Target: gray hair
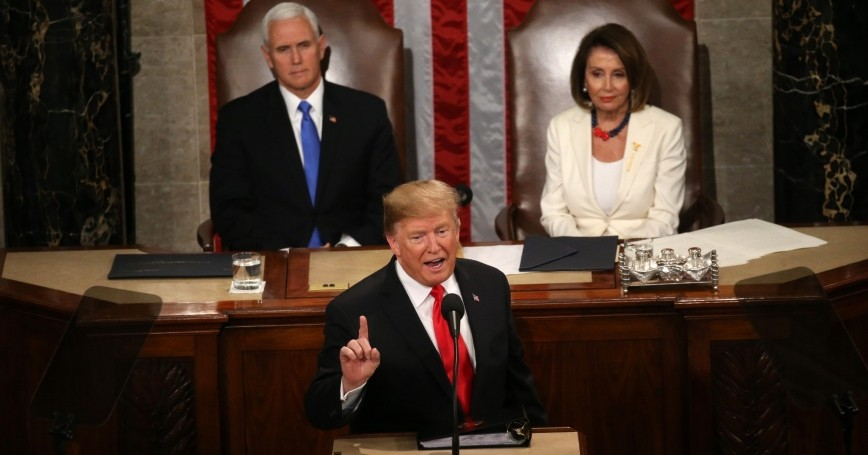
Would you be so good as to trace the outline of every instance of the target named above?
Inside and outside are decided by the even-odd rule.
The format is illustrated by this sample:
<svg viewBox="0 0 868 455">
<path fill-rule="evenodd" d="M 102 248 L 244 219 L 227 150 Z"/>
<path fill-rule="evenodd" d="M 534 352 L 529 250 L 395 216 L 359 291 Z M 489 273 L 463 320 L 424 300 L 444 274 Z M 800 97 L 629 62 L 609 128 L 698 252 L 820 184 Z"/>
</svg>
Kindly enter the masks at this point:
<svg viewBox="0 0 868 455">
<path fill-rule="evenodd" d="M 268 11 L 261 22 L 261 32 L 264 45 L 268 46 L 268 38 L 269 24 L 274 21 L 289 19 L 303 16 L 307 19 L 318 38 L 320 36 L 320 32 L 317 18 L 314 12 L 305 6 L 297 3 L 289 2 L 284 2 L 277 4 Z"/>
</svg>

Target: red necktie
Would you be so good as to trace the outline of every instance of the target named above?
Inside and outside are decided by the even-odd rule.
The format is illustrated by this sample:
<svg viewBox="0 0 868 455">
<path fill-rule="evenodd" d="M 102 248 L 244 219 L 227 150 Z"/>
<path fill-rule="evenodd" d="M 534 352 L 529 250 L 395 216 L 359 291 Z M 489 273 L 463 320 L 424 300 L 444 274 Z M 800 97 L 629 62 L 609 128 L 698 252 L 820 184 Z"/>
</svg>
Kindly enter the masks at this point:
<svg viewBox="0 0 868 455">
<path fill-rule="evenodd" d="M 453 341 L 447 320 L 443 318 L 441 311 L 442 302 L 445 292 L 443 286 L 438 284 L 430 291 L 435 300 L 432 317 L 436 339 L 444 367 L 449 380 L 453 383 L 453 372 L 454 350 Z M 457 399 L 463 410 L 465 416 L 469 416 L 472 385 L 474 374 L 472 363 L 469 358 L 467 349 L 463 339 L 459 333 L 459 382 L 457 386 Z"/>
</svg>

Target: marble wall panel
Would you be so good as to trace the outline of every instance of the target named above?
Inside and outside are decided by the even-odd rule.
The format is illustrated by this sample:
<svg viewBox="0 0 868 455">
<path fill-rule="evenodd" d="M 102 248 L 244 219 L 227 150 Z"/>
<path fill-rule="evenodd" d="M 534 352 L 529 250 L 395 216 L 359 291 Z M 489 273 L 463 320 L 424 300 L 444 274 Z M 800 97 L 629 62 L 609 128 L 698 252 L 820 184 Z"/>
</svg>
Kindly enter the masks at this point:
<svg viewBox="0 0 868 455">
<path fill-rule="evenodd" d="M 775 2 L 774 40 L 776 52 L 774 62 L 775 186 L 777 219 L 781 222 L 854 221 L 868 221 L 868 103 L 868 61 L 864 58 L 868 39 L 868 6 L 863 2 L 835 2 L 831 0 L 780 1 Z"/>
<path fill-rule="evenodd" d="M 2 210 L 3 204 L 3 173 L 4 172 L 0 171 L 0 248 L 6 248 L 5 235 L 5 216 L 4 214 L 5 210 Z M 0 125 L 2 125 L 4 121 L 2 110 L 0 110 Z M 4 156 L 3 155 L 3 145 L 1 140 L 0 143 L 0 157 Z M 0 86 L 0 99 L 3 99 L 3 88 L 1 83 Z"/>
<path fill-rule="evenodd" d="M 0 134 L 4 191 L 5 246 L 15 247 L 119 244 L 126 242 L 119 105 L 117 56 L 115 51 L 114 2 L 102 0 L 84 0 L 70 6 L 69 2 L 4 0 L 0 2 L 0 84 L 3 88 L 0 111 L 4 112 Z"/>
</svg>

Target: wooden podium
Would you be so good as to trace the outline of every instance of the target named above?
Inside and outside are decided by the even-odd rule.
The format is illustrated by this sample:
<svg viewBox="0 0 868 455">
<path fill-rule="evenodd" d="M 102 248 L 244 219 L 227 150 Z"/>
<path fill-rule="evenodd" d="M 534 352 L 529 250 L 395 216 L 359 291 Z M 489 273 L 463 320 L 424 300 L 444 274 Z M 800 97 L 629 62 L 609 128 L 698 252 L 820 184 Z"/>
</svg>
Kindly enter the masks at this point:
<svg viewBox="0 0 868 455">
<path fill-rule="evenodd" d="M 473 455 L 493 455 L 506 453 L 513 454 L 578 455 L 588 453 L 584 449 L 584 438 L 582 434 L 571 428 L 563 427 L 555 428 L 540 428 L 534 429 L 530 447 L 508 448 L 465 448 L 471 450 Z M 332 455 L 354 455 L 387 453 L 392 454 L 410 454 L 429 455 L 447 453 L 442 449 L 427 451 L 417 449 L 416 438 L 413 434 L 399 434 L 395 435 L 360 435 L 336 438 L 333 445 Z"/>
<path fill-rule="evenodd" d="M 334 447 L 353 454 L 334 442 L 347 437 L 347 429 L 324 431 L 313 428 L 305 417 L 303 397 L 317 367 L 316 358 L 322 346 L 325 305 L 342 291 L 331 278 L 336 273 L 351 284 L 390 259 L 388 250 L 342 248 L 267 252 L 266 289 L 262 294 L 229 294 L 229 278 L 107 280 L 115 253 L 149 252 L 132 249 L 52 249 L 29 251 L 0 249 L 0 372 L 2 398 L 0 453 L 53 454 L 50 422 L 31 413 L 31 399 L 83 297 L 99 287 L 158 296 L 162 304 L 111 418 L 100 427 L 77 426 L 71 443 L 81 453 L 182 453 L 191 446 L 200 454 L 331 454 Z M 810 267 L 860 353 L 868 351 L 868 226 L 800 227 L 799 231 L 828 241 L 824 246 L 767 255 L 744 265 L 721 268 L 719 292 L 704 288 L 656 288 L 620 293 L 617 271 L 594 272 L 578 276 L 546 271 L 543 283 L 531 274 L 509 275 L 515 323 L 539 392 L 553 427 L 567 428 L 573 444 L 586 437 L 585 453 L 653 455 L 751 452 L 750 447 L 791 455 L 809 453 L 844 454 L 840 423 L 831 409 L 801 410 L 790 404 L 779 369 L 774 367 L 751 320 L 742 307 L 738 284 L 775 272 Z M 868 412 L 855 415 L 852 453 L 868 453 Z M 107 335 L 126 336 L 131 330 L 128 316 L 111 313 L 101 326 Z M 810 295 L 787 283 L 771 296 L 783 305 L 796 305 Z M 510 450 L 528 454 L 565 435 L 535 429 L 531 448 Z M 867 395 L 854 398 L 861 409 L 868 407 Z M 399 449 L 368 450 L 364 453 L 390 453 Z M 735 383 L 750 386 L 746 390 L 729 388 Z"/>
</svg>

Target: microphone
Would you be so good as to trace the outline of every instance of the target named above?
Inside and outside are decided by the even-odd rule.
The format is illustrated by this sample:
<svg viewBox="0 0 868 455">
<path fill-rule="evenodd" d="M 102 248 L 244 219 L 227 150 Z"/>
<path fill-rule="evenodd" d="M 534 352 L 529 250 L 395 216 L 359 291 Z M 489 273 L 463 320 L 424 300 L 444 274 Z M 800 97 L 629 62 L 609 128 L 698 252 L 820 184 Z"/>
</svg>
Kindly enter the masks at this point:
<svg viewBox="0 0 868 455">
<path fill-rule="evenodd" d="M 461 184 L 457 184 L 453 186 L 457 192 L 459 196 L 459 204 L 463 207 L 469 205 L 473 198 L 473 193 L 471 189 L 467 185 Z"/>
<path fill-rule="evenodd" d="M 464 314 L 464 307 L 461 297 L 457 294 L 450 293 L 445 295 L 441 303 L 441 313 L 444 319 L 448 321 L 450 332 L 453 339 L 454 354 L 453 359 L 452 403 L 453 409 L 453 416 L 452 455 L 459 455 L 459 445 L 457 385 L 459 374 L 459 353 L 458 340 L 460 333 L 460 321 Z"/>
<path fill-rule="evenodd" d="M 448 321 L 451 336 L 457 340 L 460 333 L 460 321 L 464 314 L 464 307 L 460 295 L 451 293 L 444 296 L 441 305 L 441 313 L 444 319 Z"/>
</svg>

